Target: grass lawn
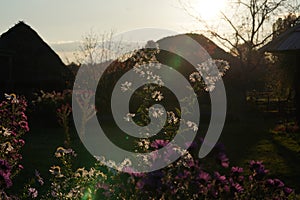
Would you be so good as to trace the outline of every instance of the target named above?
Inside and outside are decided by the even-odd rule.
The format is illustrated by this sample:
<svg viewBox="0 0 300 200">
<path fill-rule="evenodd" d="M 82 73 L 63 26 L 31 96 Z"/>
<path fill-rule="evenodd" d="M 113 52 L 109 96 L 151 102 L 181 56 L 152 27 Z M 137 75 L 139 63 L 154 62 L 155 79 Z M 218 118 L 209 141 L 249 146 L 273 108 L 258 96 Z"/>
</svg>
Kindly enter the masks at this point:
<svg viewBox="0 0 300 200">
<path fill-rule="evenodd" d="M 287 134 L 278 134 L 272 133 L 271 129 L 274 128 L 277 118 L 266 118 L 258 113 L 252 113 L 250 116 L 238 122 L 226 123 L 221 136 L 220 141 L 226 146 L 227 153 L 232 165 L 238 165 L 246 168 L 248 165 L 250 160 L 260 160 L 264 162 L 266 168 L 270 170 L 269 175 L 271 177 L 275 177 L 281 179 L 289 186 L 295 189 L 299 194 L 300 190 L 300 167 L 299 169 L 300 161 L 300 140 L 296 140 Z M 292 133 L 296 135 L 300 133 Z"/>
</svg>

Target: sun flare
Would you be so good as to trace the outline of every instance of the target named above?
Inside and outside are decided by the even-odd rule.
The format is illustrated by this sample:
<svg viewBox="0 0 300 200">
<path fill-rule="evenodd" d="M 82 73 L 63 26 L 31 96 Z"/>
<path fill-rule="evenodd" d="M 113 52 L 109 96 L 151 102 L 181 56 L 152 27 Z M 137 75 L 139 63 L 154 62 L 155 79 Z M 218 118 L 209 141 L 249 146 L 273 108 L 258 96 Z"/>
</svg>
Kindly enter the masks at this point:
<svg viewBox="0 0 300 200">
<path fill-rule="evenodd" d="M 195 3 L 195 10 L 202 20 L 216 20 L 222 10 L 225 6 L 225 4 L 226 0 L 196 0 Z"/>
</svg>

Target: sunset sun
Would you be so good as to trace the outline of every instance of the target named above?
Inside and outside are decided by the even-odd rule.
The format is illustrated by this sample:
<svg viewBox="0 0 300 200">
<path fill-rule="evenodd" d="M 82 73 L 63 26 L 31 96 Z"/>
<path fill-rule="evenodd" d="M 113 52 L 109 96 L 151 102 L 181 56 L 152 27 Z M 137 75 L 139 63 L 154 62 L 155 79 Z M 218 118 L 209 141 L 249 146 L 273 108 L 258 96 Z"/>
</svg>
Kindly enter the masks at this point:
<svg viewBox="0 0 300 200">
<path fill-rule="evenodd" d="M 214 20 L 217 18 L 221 11 L 225 6 L 225 1 L 227 0 L 198 0 L 196 1 L 195 2 L 195 6 L 194 8 L 197 13 L 201 19 L 206 20 Z"/>
</svg>

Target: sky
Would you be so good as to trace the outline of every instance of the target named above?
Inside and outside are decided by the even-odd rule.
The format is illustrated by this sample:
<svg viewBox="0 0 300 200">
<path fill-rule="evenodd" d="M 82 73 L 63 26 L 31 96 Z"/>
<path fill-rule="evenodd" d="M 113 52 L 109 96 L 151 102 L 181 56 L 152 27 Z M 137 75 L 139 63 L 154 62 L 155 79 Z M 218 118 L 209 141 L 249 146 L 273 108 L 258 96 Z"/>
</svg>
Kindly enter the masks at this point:
<svg viewBox="0 0 300 200">
<path fill-rule="evenodd" d="M 66 52 L 78 45 L 76 42 L 80 41 L 82 37 L 91 31 L 99 34 L 112 31 L 117 34 L 143 28 L 161 28 L 166 29 L 180 33 L 190 32 L 197 29 L 197 25 L 196 20 L 183 11 L 181 6 L 178 0 L 85 0 L 22 0 L 8 0 L 0 2 L 0 34 L 6 31 L 19 21 L 23 21 L 30 26 L 56 51 L 65 51 L 65 55 L 71 52 Z M 163 37 L 167 35 L 163 34 L 155 37 Z M 211 0 L 219 2 L 221 0 Z"/>
<path fill-rule="evenodd" d="M 183 6 L 179 2 L 189 2 L 193 6 L 193 10 L 205 20 L 216 24 L 222 28 L 221 20 L 218 20 L 219 11 L 226 9 L 226 2 L 231 0 L 132 0 L 37 0 L 2 0 L 0 3 L 0 34 L 6 31 L 19 21 L 23 21 L 34 29 L 61 57 L 66 57 L 71 56 L 73 49 L 78 46 L 78 41 L 81 41 L 83 36 L 92 31 L 99 34 L 113 31 L 117 35 L 126 32 L 134 32 L 134 38 L 140 40 L 159 39 L 168 35 L 172 32 L 179 33 L 196 32 L 202 29 L 200 23 L 183 10 Z M 132 30 L 136 30 L 146 28 L 167 29 L 168 31 L 157 34 L 150 34 L 150 36 L 155 35 L 155 38 L 149 38 L 145 32 L 135 32 Z"/>
<path fill-rule="evenodd" d="M 170 29 L 177 32 L 186 32 L 190 31 L 189 23 L 192 23 L 193 19 L 183 12 L 177 0 L 153 0 L 149 1 L 143 0 L 57 0 L 28 0 L 24 1 L 14 0 L 0 1 L 0 33 L 4 32 L 11 27 L 17 22 L 21 20 L 28 24 L 34 29 L 48 42 L 52 43 L 66 41 L 73 41 L 80 40 L 82 36 L 91 29 L 97 32 L 101 32 L 113 30 L 116 32 L 124 32 L 139 28 L 148 27 L 163 28 Z"/>
</svg>

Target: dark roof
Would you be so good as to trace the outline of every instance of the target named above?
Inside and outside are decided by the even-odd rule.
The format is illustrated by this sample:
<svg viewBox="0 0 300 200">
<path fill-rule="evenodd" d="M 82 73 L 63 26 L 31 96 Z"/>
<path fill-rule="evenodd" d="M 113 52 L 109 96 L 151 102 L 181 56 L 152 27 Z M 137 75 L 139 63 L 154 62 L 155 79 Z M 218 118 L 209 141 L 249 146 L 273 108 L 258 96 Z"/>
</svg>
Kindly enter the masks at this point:
<svg viewBox="0 0 300 200">
<path fill-rule="evenodd" d="M 170 46 L 177 45 L 177 46 L 181 44 L 186 36 L 190 37 L 201 45 L 213 59 L 217 59 L 232 60 L 233 58 L 233 56 L 225 51 L 208 38 L 201 34 L 192 33 L 189 33 L 185 34 L 181 34 L 173 36 L 166 37 L 161 39 L 156 42 L 159 44 L 165 43 L 163 44 L 166 46 Z"/>
<path fill-rule="evenodd" d="M 281 34 L 276 38 L 267 44 L 261 49 L 262 51 L 271 52 L 283 52 L 300 51 L 300 24 L 298 24 L 293 27 L 289 29 Z"/>
<path fill-rule="evenodd" d="M 29 26 L 23 22 L 19 22 L 0 36 L 0 89 L 10 88 L 18 90 L 24 87 L 34 89 L 60 90 L 65 88 L 66 76 L 69 76 L 70 72 L 60 58 L 38 34 L 38 33 Z M 25 86 L 28 82 L 29 86 Z M 11 58 L 11 61 L 6 60 Z M 7 75 L 9 72 L 10 76 Z"/>
</svg>

